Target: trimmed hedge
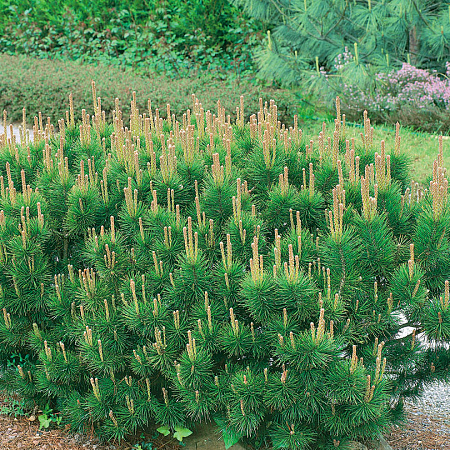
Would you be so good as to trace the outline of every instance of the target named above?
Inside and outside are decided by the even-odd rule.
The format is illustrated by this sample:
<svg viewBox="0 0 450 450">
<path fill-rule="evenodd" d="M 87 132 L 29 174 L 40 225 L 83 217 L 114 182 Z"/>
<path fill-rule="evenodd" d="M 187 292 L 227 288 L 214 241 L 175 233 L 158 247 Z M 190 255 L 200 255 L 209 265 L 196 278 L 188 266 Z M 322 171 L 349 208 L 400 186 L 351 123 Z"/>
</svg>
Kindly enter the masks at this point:
<svg viewBox="0 0 450 450">
<path fill-rule="evenodd" d="M 82 118 L 80 105 L 92 104 L 91 91 L 91 80 L 96 80 L 97 93 L 102 99 L 102 107 L 106 114 L 107 118 L 111 118 L 115 97 L 120 99 L 124 116 L 129 115 L 133 90 L 137 95 L 137 106 L 142 112 L 148 109 L 148 99 L 152 100 L 152 106 L 160 109 L 163 116 L 169 100 L 172 113 L 181 116 L 191 105 L 192 99 L 191 94 L 195 93 L 201 100 L 205 110 L 215 110 L 218 98 L 227 111 L 235 111 L 235 105 L 239 103 L 239 96 L 244 93 L 248 99 L 248 111 L 258 110 L 258 98 L 275 99 L 281 120 L 291 118 L 296 112 L 298 100 L 291 91 L 256 86 L 248 80 L 244 80 L 239 83 L 235 81 L 223 81 L 215 79 L 210 75 L 203 73 L 196 78 L 187 78 L 174 81 L 162 75 L 156 75 L 151 78 L 140 77 L 113 67 L 105 66 L 82 65 L 76 62 L 64 62 L 56 60 L 43 60 L 22 56 L 13 56 L 0 54 L 0 110 L 7 110 L 9 121 L 20 121 L 22 117 L 22 108 L 26 107 L 27 117 L 34 117 L 40 112 L 54 122 L 64 116 L 69 107 L 68 102 L 69 93 L 73 94 L 77 120 Z"/>
</svg>

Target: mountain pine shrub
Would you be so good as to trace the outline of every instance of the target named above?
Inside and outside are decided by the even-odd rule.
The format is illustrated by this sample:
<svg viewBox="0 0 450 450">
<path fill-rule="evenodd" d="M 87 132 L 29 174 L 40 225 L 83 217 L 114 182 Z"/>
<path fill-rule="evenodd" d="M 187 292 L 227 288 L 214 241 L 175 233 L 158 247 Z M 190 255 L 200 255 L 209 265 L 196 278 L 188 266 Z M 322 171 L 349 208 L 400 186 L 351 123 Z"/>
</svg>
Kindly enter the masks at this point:
<svg viewBox="0 0 450 450">
<path fill-rule="evenodd" d="M 287 128 L 278 120 L 276 104 L 260 102 L 260 108 L 247 122 L 242 98 L 233 124 L 219 101 L 215 112 L 205 111 L 194 95 L 191 110 L 177 118 L 170 109 L 139 111 L 133 98 L 130 117 L 124 118 L 117 99 L 112 123 L 107 122 L 93 84 L 93 114 L 82 111 L 82 121 L 74 122 L 74 103 L 57 127 L 36 117 L 33 140 L 23 135 L 22 144 L 0 135 L 0 305 L 3 316 L 0 321 L 1 387 L 18 394 L 29 401 L 57 408 L 72 431 L 94 430 L 102 440 L 119 440 L 152 423 L 169 427 L 188 426 L 215 418 L 226 433 L 278 449 L 348 448 L 349 440 L 374 437 L 401 417 L 404 398 L 419 396 L 425 383 L 448 377 L 450 329 L 450 249 L 448 183 L 442 161 L 442 139 L 429 186 L 423 188 L 408 179 L 407 157 L 402 154 L 398 127 L 395 142 L 382 142 L 380 149 L 373 147 L 371 122 L 365 115 L 361 140 L 347 139 L 345 121 L 338 103 L 334 130 L 324 126 L 317 138 L 305 139 L 294 117 L 294 126 Z M 6 362 L 18 355 L 30 355 L 9 368 Z"/>
</svg>

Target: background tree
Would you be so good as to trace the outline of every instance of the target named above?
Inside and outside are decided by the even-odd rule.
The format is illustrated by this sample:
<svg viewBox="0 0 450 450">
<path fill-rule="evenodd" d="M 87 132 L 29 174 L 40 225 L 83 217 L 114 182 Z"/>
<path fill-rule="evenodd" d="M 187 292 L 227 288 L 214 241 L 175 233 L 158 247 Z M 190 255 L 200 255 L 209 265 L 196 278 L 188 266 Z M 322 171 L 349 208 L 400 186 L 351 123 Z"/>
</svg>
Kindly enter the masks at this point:
<svg viewBox="0 0 450 450">
<path fill-rule="evenodd" d="M 258 61 L 261 73 L 264 77 L 275 79 L 289 85 L 298 85 L 309 75 L 312 69 L 329 71 L 333 69 L 339 55 L 350 52 L 354 55 L 351 70 L 347 77 L 363 82 L 368 81 L 367 76 L 375 67 L 378 71 L 401 65 L 405 61 L 421 67 L 440 70 L 444 72 L 445 60 L 450 51 L 450 3 L 433 0 L 293 0 L 233 0 L 235 4 L 243 6 L 245 11 L 253 17 L 269 24 L 271 29 L 266 46 L 259 54 Z"/>
</svg>

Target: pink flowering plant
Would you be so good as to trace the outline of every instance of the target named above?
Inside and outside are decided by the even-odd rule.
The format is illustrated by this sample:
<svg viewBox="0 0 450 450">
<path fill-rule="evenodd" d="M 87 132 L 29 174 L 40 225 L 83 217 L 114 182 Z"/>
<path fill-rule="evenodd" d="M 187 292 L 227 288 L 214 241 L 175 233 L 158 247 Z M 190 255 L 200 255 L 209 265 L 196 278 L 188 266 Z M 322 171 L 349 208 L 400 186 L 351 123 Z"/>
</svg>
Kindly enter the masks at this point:
<svg viewBox="0 0 450 450">
<path fill-rule="evenodd" d="M 403 125 L 426 131 L 448 132 L 450 128 L 450 62 L 445 63 L 446 73 L 421 69 L 407 63 L 403 63 L 400 69 L 386 67 L 382 70 L 377 70 L 359 63 L 357 59 L 346 47 L 344 51 L 335 58 L 333 70 L 327 72 L 322 68 L 316 71 L 314 83 L 309 84 L 316 88 L 320 86 L 321 98 L 325 99 L 324 90 L 328 89 L 330 98 L 338 93 L 344 102 L 348 118 L 352 120 L 360 116 L 362 110 L 367 110 L 372 118 L 381 122 L 393 123 L 400 121 Z"/>
<path fill-rule="evenodd" d="M 448 110 L 450 102 L 450 63 L 447 62 L 445 77 L 441 77 L 435 72 L 430 72 L 426 70 L 417 68 L 409 64 L 404 63 L 399 70 L 388 73 L 381 73 L 377 75 L 378 87 L 374 103 L 374 109 L 384 107 L 382 108 L 394 111 L 400 107 L 406 105 L 413 106 L 422 110 L 426 110 L 433 106 Z"/>
</svg>

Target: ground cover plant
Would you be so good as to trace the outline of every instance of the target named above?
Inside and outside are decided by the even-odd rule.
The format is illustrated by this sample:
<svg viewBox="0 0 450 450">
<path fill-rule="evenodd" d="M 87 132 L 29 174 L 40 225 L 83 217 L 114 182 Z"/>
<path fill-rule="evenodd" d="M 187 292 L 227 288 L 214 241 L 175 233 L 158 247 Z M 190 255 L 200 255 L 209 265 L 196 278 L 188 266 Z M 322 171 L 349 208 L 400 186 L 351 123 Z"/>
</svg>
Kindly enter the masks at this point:
<svg viewBox="0 0 450 450">
<path fill-rule="evenodd" d="M 154 421 L 162 431 L 185 434 L 200 421 L 215 419 L 227 440 L 246 439 L 258 447 L 269 446 L 280 449 L 348 448 L 349 440 L 373 437 L 401 418 L 404 398 L 418 396 L 426 382 L 447 378 L 450 358 L 445 345 L 450 341 L 449 291 L 450 251 L 448 186 L 441 138 L 429 185 L 425 189 L 409 179 L 408 158 L 402 153 L 399 127 L 394 139 L 374 148 L 373 129 L 365 114 L 360 140 L 347 139 L 347 127 L 338 102 L 334 127 L 323 126 L 318 137 L 304 137 L 295 117 L 291 128 L 280 124 L 276 103 L 259 101 L 259 110 L 247 120 L 242 97 L 233 122 L 219 101 L 214 112 L 205 111 L 195 95 L 191 107 L 182 117 L 150 107 L 140 111 L 133 95 L 129 120 L 116 99 L 112 123 L 107 121 L 93 84 L 93 114 L 82 109 L 82 120 L 76 121 L 72 96 L 66 116 L 56 126 L 36 117 L 33 140 L 19 143 L 0 137 L 0 306 L 4 314 L 0 324 L 1 357 L 5 366 L 17 354 L 17 365 L 3 368 L 0 386 L 54 411 L 75 431 L 92 430 L 103 439 L 121 439 Z M 426 347 L 419 337 L 426 337 L 434 344 Z"/>
<path fill-rule="evenodd" d="M 158 73 L 177 78 L 206 70 L 215 72 L 218 77 L 239 77 L 253 70 L 252 50 L 264 34 L 264 28 L 256 21 L 243 14 L 240 8 L 232 5 L 228 0 L 192 0 L 188 2 L 177 0 L 149 1 L 145 0 L 113 1 L 61 0 L 51 7 L 44 2 L 24 0 L 0 0 L 0 53 L 31 55 L 38 58 L 88 62 L 133 69 L 141 74 Z"/>
</svg>

